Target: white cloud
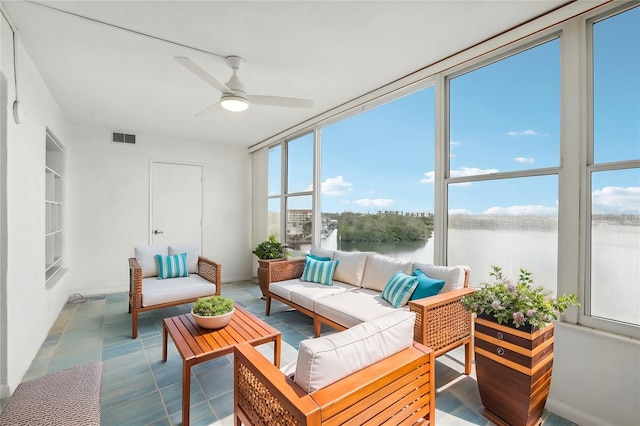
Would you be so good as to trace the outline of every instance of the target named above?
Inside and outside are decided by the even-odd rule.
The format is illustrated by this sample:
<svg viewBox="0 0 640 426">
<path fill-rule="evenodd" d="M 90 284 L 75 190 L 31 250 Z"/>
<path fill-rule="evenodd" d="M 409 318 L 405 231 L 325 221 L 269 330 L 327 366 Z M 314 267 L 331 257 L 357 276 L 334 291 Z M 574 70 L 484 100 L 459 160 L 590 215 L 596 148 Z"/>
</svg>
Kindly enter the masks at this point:
<svg viewBox="0 0 640 426">
<path fill-rule="evenodd" d="M 488 174 L 497 173 L 500 171 L 497 169 L 487 169 L 471 168 L 461 167 L 460 169 L 451 171 L 451 177 L 460 177 L 481 175 Z M 434 171 L 430 171 L 423 174 L 426 176 L 419 181 L 422 183 L 434 183 L 435 173 Z M 459 183 L 460 186 L 465 185 L 469 185 L 472 183 Z"/>
<path fill-rule="evenodd" d="M 337 196 L 344 195 L 348 192 L 352 190 L 352 183 L 344 181 L 343 176 L 338 176 L 334 178 L 327 178 L 322 184 L 322 194 L 333 196 Z M 311 186 L 307 190 L 312 190 Z"/>
<path fill-rule="evenodd" d="M 539 135 L 540 133 L 536 131 L 532 130 L 528 129 L 530 130 L 518 131 L 510 131 L 506 133 L 507 135 L 511 137 L 530 136 Z"/>
<path fill-rule="evenodd" d="M 395 202 L 391 199 L 360 199 L 353 201 L 353 204 L 366 207 L 391 207 Z"/>
<path fill-rule="evenodd" d="M 517 157 L 513 159 L 515 161 L 522 164 L 531 164 L 535 162 L 535 159 L 531 157 Z"/>
<path fill-rule="evenodd" d="M 501 215 L 518 216 L 522 215 L 527 216 L 552 216 L 557 214 L 557 207 L 552 207 L 537 205 L 526 205 L 522 206 L 514 205 L 516 206 L 504 207 L 491 207 L 480 214 L 486 215 Z"/>
<path fill-rule="evenodd" d="M 597 214 L 614 213 L 632 213 L 636 214 L 640 213 L 640 187 L 615 187 L 609 186 L 592 192 L 592 198 L 593 212 Z"/>
<path fill-rule="evenodd" d="M 419 181 L 422 183 L 434 183 L 434 179 L 435 173 L 434 171 L 430 171 L 425 173 L 424 174 L 424 178 Z"/>
<path fill-rule="evenodd" d="M 461 142 L 457 141 L 450 141 L 450 145 L 454 146 L 461 145 Z"/>
<path fill-rule="evenodd" d="M 451 209 L 447 212 L 451 215 L 470 215 L 474 214 L 470 211 L 465 209 Z"/>
</svg>

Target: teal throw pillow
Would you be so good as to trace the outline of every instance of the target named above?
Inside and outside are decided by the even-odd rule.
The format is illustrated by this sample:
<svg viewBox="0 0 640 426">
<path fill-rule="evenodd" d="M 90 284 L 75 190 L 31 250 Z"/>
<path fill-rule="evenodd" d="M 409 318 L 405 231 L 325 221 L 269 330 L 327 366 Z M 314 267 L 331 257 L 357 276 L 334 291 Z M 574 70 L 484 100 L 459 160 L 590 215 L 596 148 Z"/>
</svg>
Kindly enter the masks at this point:
<svg viewBox="0 0 640 426">
<path fill-rule="evenodd" d="M 157 279 L 163 279 L 181 277 L 188 277 L 189 275 L 187 270 L 186 259 L 187 253 L 181 253 L 181 254 L 169 256 L 155 255 L 158 263 L 158 275 Z"/>
<path fill-rule="evenodd" d="M 414 291 L 418 284 L 418 278 L 414 276 L 410 276 L 398 271 L 391 278 L 384 288 L 381 295 L 382 298 L 388 301 L 396 308 L 403 306 L 408 302 L 411 295 Z"/>
<path fill-rule="evenodd" d="M 310 254 L 306 254 L 306 257 L 309 258 L 316 260 L 323 261 L 330 261 L 333 260 L 329 257 L 322 257 Z"/>
<path fill-rule="evenodd" d="M 439 280 L 431 278 L 422 271 L 420 269 L 416 269 L 412 274 L 417 277 L 418 281 L 418 285 L 413 293 L 410 298 L 410 300 L 415 300 L 423 298 L 432 296 L 437 294 L 441 291 L 445 284 L 445 280 Z"/>
<path fill-rule="evenodd" d="M 304 270 L 301 279 L 302 281 L 319 283 L 330 286 L 333 284 L 332 279 L 339 261 L 335 260 L 319 260 L 315 259 L 310 256 L 307 256 Z"/>
</svg>

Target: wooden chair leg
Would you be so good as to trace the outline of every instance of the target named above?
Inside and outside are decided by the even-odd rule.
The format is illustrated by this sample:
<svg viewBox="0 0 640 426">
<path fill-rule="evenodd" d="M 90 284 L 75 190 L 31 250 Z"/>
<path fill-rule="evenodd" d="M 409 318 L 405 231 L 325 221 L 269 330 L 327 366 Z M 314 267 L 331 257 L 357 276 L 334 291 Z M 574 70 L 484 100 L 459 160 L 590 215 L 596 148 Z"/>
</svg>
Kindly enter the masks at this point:
<svg viewBox="0 0 640 426">
<path fill-rule="evenodd" d="M 132 314 L 132 338 L 136 340 L 138 333 L 138 311 L 135 309 L 133 309 Z"/>
<path fill-rule="evenodd" d="M 268 316 L 270 315 L 271 301 L 271 297 L 270 297 L 268 292 L 267 291 L 265 302 L 265 315 Z"/>
<path fill-rule="evenodd" d="M 314 336 L 317 337 L 315 338 L 320 337 L 322 324 L 317 318 L 314 318 Z"/>
<path fill-rule="evenodd" d="M 469 342 L 464 345 L 465 347 L 465 373 L 466 375 L 470 375 L 472 371 L 472 359 L 473 353 L 472 348 L 472 344 Z"/>
</svg>

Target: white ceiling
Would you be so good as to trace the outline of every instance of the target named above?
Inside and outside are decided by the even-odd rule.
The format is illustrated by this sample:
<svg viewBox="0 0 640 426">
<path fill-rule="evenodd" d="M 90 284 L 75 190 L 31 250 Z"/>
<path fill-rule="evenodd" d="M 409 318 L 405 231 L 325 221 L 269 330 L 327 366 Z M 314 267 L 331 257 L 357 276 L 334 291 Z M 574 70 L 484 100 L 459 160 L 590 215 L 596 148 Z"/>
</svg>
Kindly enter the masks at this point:
<svg viewBox="0 0 640 426">
<path fill-rule="evenodd" d="M 66 117 L 72 123 L 106 128 L 118 132 L 155 134 L 181 138 L 229 143 L 249 147 L 301 122 L 382 86 L 566 3 L 562 1 L 475 1 L 59 1 L 35 2 L 25 1 L 2 1 L 2 5 L 18 30 L 18 38 L 25 47 Z M 186 56 L 225 83 L 231 73 L 222 56 L 237 55 L 246 60 L 238 73 L 250 94 L 306 98 L 315 102 L 309 110 L 252 105 L 246 112 L 232 113 L 217 107 L 195 118 L 196 113 L 218 102 L 220 94 L 174 61 L 173 56 Z M 181 46 L 113 27 L 121 27 L 187 46 Z M 194 49 L 212 52 L 221 57 Z"/>
</svg>

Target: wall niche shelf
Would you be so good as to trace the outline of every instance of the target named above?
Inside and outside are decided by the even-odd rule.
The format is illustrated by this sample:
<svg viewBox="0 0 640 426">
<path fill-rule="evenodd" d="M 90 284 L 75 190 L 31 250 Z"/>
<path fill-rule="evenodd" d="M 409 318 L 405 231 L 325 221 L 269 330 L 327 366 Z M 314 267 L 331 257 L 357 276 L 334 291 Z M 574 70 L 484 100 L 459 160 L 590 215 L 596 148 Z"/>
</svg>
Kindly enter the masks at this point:
<svg viewBox="0 0 640 426">
<path fill-rule="evenodd" d="M 47 284 L 62 268 L 63 262 L 63 180 L 64 166 L 63 147 L 51 133 L 48 129 L 46 135 L 46 162 L 44 170 L 45 180 L 45 230 L 44 234 L 45 242 L 45 280 Z"/>
</svg>

